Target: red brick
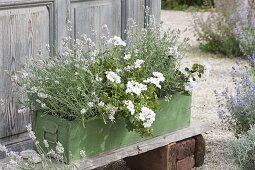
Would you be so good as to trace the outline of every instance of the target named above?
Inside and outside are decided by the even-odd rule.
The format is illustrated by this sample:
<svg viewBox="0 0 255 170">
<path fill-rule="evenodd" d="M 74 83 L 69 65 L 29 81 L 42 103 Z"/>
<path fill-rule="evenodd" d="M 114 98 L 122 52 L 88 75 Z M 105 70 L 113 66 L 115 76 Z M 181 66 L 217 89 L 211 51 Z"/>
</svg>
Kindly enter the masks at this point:
<svg viewBox="0 0 255 170">
<path fill-rule="evenodd" d="M 174 143 L 175 144 L 170 144 L 166 146 L 158 148 L 154 150 L 134 156 L 130 157 L 124 159 L 129 167 L 130 169 L 135 170 L 176 170 L 176 159 L 177 153 L 176 144 Z"/>
<path fill-rule="evenodd" d="M 194 166 L 195 164 L 194 155 L 187 157 L 184 159 L 177 161 L 177 170 L 191 170 Z"/>
<path fill-rule="evenodd" d="M 202 135 L 199 135 L 195 137 L 195 155 L 194 153 L 195 159 L 195 167 L 199 167 L 203 165 L 204 164 L 205 152 L 205 146 L 206 144 L 204 139 Z"/>
<path fill-rule="evenodd" d="M 177 151 L 178 149 L 177 159 L 180 160 L 190 156 L 194 154 L 195 148 L 195 139 L 193 138 L 188 138 L 190 139 L 186 139 L 177 143 Z"/>
</svg>

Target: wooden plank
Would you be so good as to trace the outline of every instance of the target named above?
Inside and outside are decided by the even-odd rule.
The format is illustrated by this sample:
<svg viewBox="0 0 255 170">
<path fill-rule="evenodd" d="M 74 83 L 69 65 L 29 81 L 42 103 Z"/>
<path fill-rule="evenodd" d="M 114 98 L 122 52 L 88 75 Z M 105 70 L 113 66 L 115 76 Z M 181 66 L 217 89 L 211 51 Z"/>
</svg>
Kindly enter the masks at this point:
<svg viewBox="0 0 255 170">
<path fill-rule="evenodd" d="M 105 23 L 107 25 L 111 35 L 114 35 L 121 36 L 121 0 L 102 0 L 90 1 L 72 0 L 71 3 L 71 12 L 73 27 L 74 30 L 73 33 L 74 38 L 80 38 L 80 35 L 85 34 L 93 40 L 94 42 L 98 43 L 99 41 L 99 35 L 100 35 L 102 31 L 102 27 Z M 91 31 L 93 28 L 96 35 L 93 35 Z"/>
<path fill-rule="evenodd" d="M 25 126 L 30 120 L 30 113 L 22 113 L 18 114 L 18 110 L 20 107 L 19 100 L 23 100 L 23 96 L 19 96 L 16 92 L 17 89 L 14 84 L 10 77 L 6 74 L 6 70 L 14 76 L 16 72 L 20 70 L 22 65 L 28 60 L 26 59 L 31 60 L 33 56 L 37 56 L 39 51 L 45 54 L 45 45 L 51 43 L 49 8 L 45 4 L 44 6 L 22 7 L 24 6 L 11 9 L 1 9 L 0 12 L 0 99 L 5 99 L 5 104 L 2 106 L 0 106 L 0 138 L 24 132 L 25 130 Z"/>
<path fill-rule="evenodd" d="M 134 19 L 138 26 L 142 28 L 144 27 L 144 19 L 145 15 L 144 11 L 145 5 L 145 0 L 127 0 L 126 3 L 126 15 L 127 19 L 130 18 Z"/>
<path fill-rule="evenodd" d="M 159 24 L 160 23 L 161 13 L 161 0 L 146 0 L 146 7 L 147 5 L 150 9 L 150 15 L 153 15 L 155 17 L 155 21 Z"/>
<path fill-rule="evenodd" d="M 170 133 L 151 139 L 132 145 L 107 153 L 104 153 L 98 156 L 86 160 L 78 161 L 73 164 L 79 168 L 77 169 L 88 170 L 103 166 L 109 163 L 122 159 L 126 157 L 132 156 L 152 150 L 169 144 L 175 142 L 201 134 L 209 130 L 209 125 L 208 123 L 204 123 L 197 121 L 192 121 L 190 127 Z"/>
</svg>

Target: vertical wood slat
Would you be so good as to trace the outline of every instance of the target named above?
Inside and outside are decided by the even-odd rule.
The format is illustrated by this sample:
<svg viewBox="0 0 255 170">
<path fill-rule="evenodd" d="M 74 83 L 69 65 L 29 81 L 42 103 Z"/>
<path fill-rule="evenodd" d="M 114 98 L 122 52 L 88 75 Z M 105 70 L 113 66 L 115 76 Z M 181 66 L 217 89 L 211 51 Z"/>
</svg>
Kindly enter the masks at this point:
<svg viewBox="0 0 255 170">
<path fill-rule="evenodd" d="M 71 1 L 71 12 L 73 28 L 73 34 L 74 38 L 80 38 L 81 34 L 85 34 L 89 37 L 95 42 L 99 42 L 99 35 L 100 35 L 102 31 L 102 27 L 105 23 L 107 25 L 110 31 L 110 34 L 113 35 L 121 36 L 121 0 L 105 0 L 85 1 L 81 1 L 83 0 L 77 1 Z M 97 35 L 92 35 L 92 30 Z"/>
<path fill-rule="evenodd" d="M 45 49 L 45 45 L 50 43 L 50 35 L 49 30 L 50 26 L 49 13 L 47 6 L 36 6 L 32 7 L 17 7 L 9 9 L 4 9 L 0 10 L 0 86 L 0 99 L 5 99 L 5 105 L 0 106 L 0 138 L 12 135 L 21 133 L 25 131 L 25 125 L 30 121 L 30 117 L 29 113 L 18 113 L 18 109 L 20 108 L 19 102 L 22 98 L 22 96 L 17 96 L 16 90 L 17 90 L 13 82 L 8 74 L 6 74 L 6 70 L 12 75 L 14 76 L 16 72 L 20 70 L 23 63 L 25 63 L 26 58 L 30 58 L 38 53 L 39 50 L 42 51 Z"/>
</svg>

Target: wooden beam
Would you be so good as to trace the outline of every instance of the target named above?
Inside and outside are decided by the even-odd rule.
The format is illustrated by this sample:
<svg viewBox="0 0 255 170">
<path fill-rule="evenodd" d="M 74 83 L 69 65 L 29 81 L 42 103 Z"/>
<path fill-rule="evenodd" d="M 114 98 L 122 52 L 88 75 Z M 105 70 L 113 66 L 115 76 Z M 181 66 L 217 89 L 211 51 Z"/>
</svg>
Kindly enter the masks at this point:
<svg viewBox="0 0 255 170">
<path fill-rule="evenodd" d="M 207 123 L 203 123 L 199 121 L 192 121 L 190 127 L 170 133 L 160 136 L 132 145 L 107 153 L 103 153 L 95 157 L 85 160 L 74 162 L 75 166 L 79 169 L 86 170 L 88 170 L 103 166 L 112 162 L 122 159 L 126 157 L 132 156 L 152 150 L 169 144 L 175 142 L 194 136 L 196 136 L 205 132 L 209 130 L 209 124 Z"/>
</svg>

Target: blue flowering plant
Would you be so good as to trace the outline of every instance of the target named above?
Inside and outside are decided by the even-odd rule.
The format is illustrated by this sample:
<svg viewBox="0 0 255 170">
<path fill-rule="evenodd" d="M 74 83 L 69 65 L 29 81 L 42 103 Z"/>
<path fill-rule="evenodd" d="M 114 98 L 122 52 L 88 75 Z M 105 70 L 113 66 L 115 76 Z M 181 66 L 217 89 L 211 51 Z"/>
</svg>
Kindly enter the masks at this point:
<svg viewBox="0 0 255 170">
<path fill-rule="evenodd" d="M 237 62 L 237 67 L 233 67 L 232 74 L 233 80 L 236 86 L 233 93 L 227 88 L 220 94 L 216 93 L 219 103 L 220 101 L 219 109 L 218 113 L 223 122 L 227 124 L 230 130 L 234 132 L 236 136 L 245 133 L 249 130 L 251 126 L 255 124 L 255 94 L 254 71 L 255 55 L 249 56 L 249 65 L 245 67 L 243 71 L 239 73 L 238 69 L 241 63 Z M 223 96 L 224 100 L 219 99 Z"/>
<path fill-rule="evenodd" d="M 23 71 L 18 73 L 19 77 L 17 81 L 28 99 L 25 103 L 25 107 L 20 109 L 20 112 L 30 109 L 69 120 L 80 120 L 85 124 L 88 120 L 99 118 L 103 119 L 105 123 L 118 121 L 120 119 L 124 119 L 128 130 L 137 132 L 144 136 L 152 134 L 152 125 L 155 120 L 156 114 L 158 107 L 158 97 L 172 96 L 175 93 L 190 93 L 191 85 L 199 77 L 204 73 L 204 67 L 197 64 L 183 73 L 179 69 L 178 61 L 182 55 L 181 50 L 182 49 L 172 32 L 166 33 L 161 38 L 159 28 L 154 24 L 148 24 L 147 27 L 139 31 L 133 28 L 133 33 L 127 36 L 128 44 L 119 37 L 115 36 L 111 37 L 108 28 L 104 25 L 102 29 L 102 35 L 99 36 L 100 42 L 98 47 L 87 35 L 82 35 L 80 39 L 65 38 L 63 41 L 63 52 L 57 56 L 44 56 L 25 67 Z M 139 38 L 140 43 L 134 39 Z M 69 45 L 73 43 L 72 48 Z"/>
</svg>

